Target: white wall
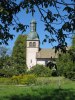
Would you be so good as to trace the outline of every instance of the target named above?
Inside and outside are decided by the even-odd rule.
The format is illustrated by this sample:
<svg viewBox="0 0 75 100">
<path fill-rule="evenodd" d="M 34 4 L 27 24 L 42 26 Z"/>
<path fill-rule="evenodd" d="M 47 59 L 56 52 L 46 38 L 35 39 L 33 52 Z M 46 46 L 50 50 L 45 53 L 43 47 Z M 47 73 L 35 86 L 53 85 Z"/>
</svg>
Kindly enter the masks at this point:
<svg viewBox="0 0 75 100">
<path fill-rule="evenodd" d="M 35 66 L 37 61 L 36 60 L 36 53 L 38 52 L 39 48 L 39 41 L 27 41 L 27 45 L 26 54 L 26 63 L 29 70 L 32 66 Z M 36 42 L 36 47 L 29 47 L 29 42 Z"/>
<path fill-rule="evenodd" d="M 47 64 L 50 60 L 51 59 L 42 58 L 38 58 L 37 60 L 37 64 L 43 65 L 47 65 Z"/>
</svg>

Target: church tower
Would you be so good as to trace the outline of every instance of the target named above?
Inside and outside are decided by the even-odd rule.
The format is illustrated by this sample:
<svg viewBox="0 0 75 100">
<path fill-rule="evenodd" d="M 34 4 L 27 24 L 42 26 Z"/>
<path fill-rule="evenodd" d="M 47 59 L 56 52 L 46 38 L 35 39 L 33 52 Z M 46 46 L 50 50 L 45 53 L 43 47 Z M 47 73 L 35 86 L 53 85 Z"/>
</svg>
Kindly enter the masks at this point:
<svg viewBox="0 0 75 100">
<path fill-rule="evenodd" d="M 39 37 L 36 31 L 36 21 L 34 20 L 33 19 L 30 23 L 30 32 L 27 37 L 27 42 L 26 55 L 26 63 L 29 70 L 31 67 L 36 65 L 37 63 L 36 54 L 39 50 Z"/>
</svg>

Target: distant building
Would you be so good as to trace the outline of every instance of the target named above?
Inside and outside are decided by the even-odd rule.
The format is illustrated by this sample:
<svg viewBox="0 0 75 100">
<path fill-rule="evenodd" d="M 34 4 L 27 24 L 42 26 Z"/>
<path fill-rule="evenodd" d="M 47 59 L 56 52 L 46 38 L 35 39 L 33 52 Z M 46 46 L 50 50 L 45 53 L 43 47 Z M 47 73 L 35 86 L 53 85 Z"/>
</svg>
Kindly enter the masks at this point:
<svg viewBox="0 0 75 100">
<path fill-rule="evenodd" d="M 25 42 L 27 42 L 26 53 L 26 63 L 29 70 L 31 67 L 36 65 L 37 64 L 47 65 L 49 61 L 50 62 L 51 60 L 55 60 L 57 58 L 57 54 L 55 54 L 54 49 L 40 49 L 40 42 L 38 34 L 36 31 L 36 24 L 37 24 L 35 20 L 32 20 L 30 24 L 30 32 L 27 37 L 27 41 Z"/>
</svg>

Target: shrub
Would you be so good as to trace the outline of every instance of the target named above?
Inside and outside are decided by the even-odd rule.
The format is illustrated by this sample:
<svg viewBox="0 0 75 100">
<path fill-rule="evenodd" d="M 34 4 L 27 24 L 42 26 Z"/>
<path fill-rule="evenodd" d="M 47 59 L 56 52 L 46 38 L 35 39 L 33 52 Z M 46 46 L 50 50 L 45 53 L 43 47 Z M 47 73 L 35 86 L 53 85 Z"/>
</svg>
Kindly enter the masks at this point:
<svg viewBox="0 0 75 100">
<path fill-rule="evenodd" d="M 51 76 L 58 76 L 58 73 L 56 69 L 52 69 L 51 72 Z"/>
<path fill-rule="evenodd" d="M 32 73 L 38 76 L 42 77 L 51 76 L 51 70 L 49 68 L 42 65 L 37 65 L 33 67 L 32 67 L 30 71 L 27 73 Z"/>
<path fill-rule="evenodd" d="M 67 78 L 74 80 L 75 80 L 75 64 L 74 60 L 75 60 L 73 57 L 74 57 L 73 51 L 69 50 L 69 51 L 65 53 L 61 53 L 61 56 L 59 56 L 56 62 L 57 66 L 58 73 L 62 76 L 62 75 L 66 77 Z"/>
<path fill-rule="evenodd" d="M 75 80 L 75 72 L 71 71 L 70 72 L 66 72 L 65 75 L 66 77 L 70 79 Z"/>
<path fill-rule="evenodd" d="M 24 75 L 14 76 L 11 78 L 11 82 L 14 84 L 24 84 L 22 85 L 26 84 L 29 85 L 30 84 L 34 84 L 36 80 L 36 76 L 34 74 L 30 74 L 28 75 Z"/>
<path fill-rule="evenodd" d="M 20 81 L 22 77 L 21 75 L 17 76 L 13 76 L 11 79 L 12 84 L 20 84 Z"/>
<path fill-rule="evenodd" d="M 12 77 L 13 75 L 17 75 L 18 71 L 14 68 L 12 67 L 14 66 L 8 67 L 7 66 L 5 67 L 4 68 L 0 70 L 0 76 L 5 77 Z"/>
<path fill-rule="evenodd" d="M 0 79 L 0 85 L 10 84 L 10 78 L 6 78 L 2 77 Z"/>
<path fill-rule="evenodd" d="M 20 82 L 21 84 L 25 84 L 29 85 L 30 84 L 34 84 L 36 81 L 36 76 L 34 74 L 31 74 L 27 75 L 23 75 L 23 76 Z"/>
</svg>

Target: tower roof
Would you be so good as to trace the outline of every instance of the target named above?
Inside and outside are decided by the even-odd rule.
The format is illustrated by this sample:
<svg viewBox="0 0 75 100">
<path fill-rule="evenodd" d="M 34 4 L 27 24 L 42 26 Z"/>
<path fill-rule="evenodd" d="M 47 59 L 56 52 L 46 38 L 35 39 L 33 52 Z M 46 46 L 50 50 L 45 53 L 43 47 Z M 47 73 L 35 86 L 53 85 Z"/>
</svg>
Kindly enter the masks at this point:
<svg viewBox="0 0 75 100">
<path fill-rule="evenodd" d="M 33 19 L 30 23 L 30 28 L 31 28 L 30 32 L 27 37 L 27 40 L 39 40 L 39 37 L 36 31 L 36 21 Z"/>
<path fill-rule="evenodd" d="M 37 33 L 35 32 L 30 32 L 27 37 L 27 40 L 39 40 L 39 37 Z"/>
</svg>

